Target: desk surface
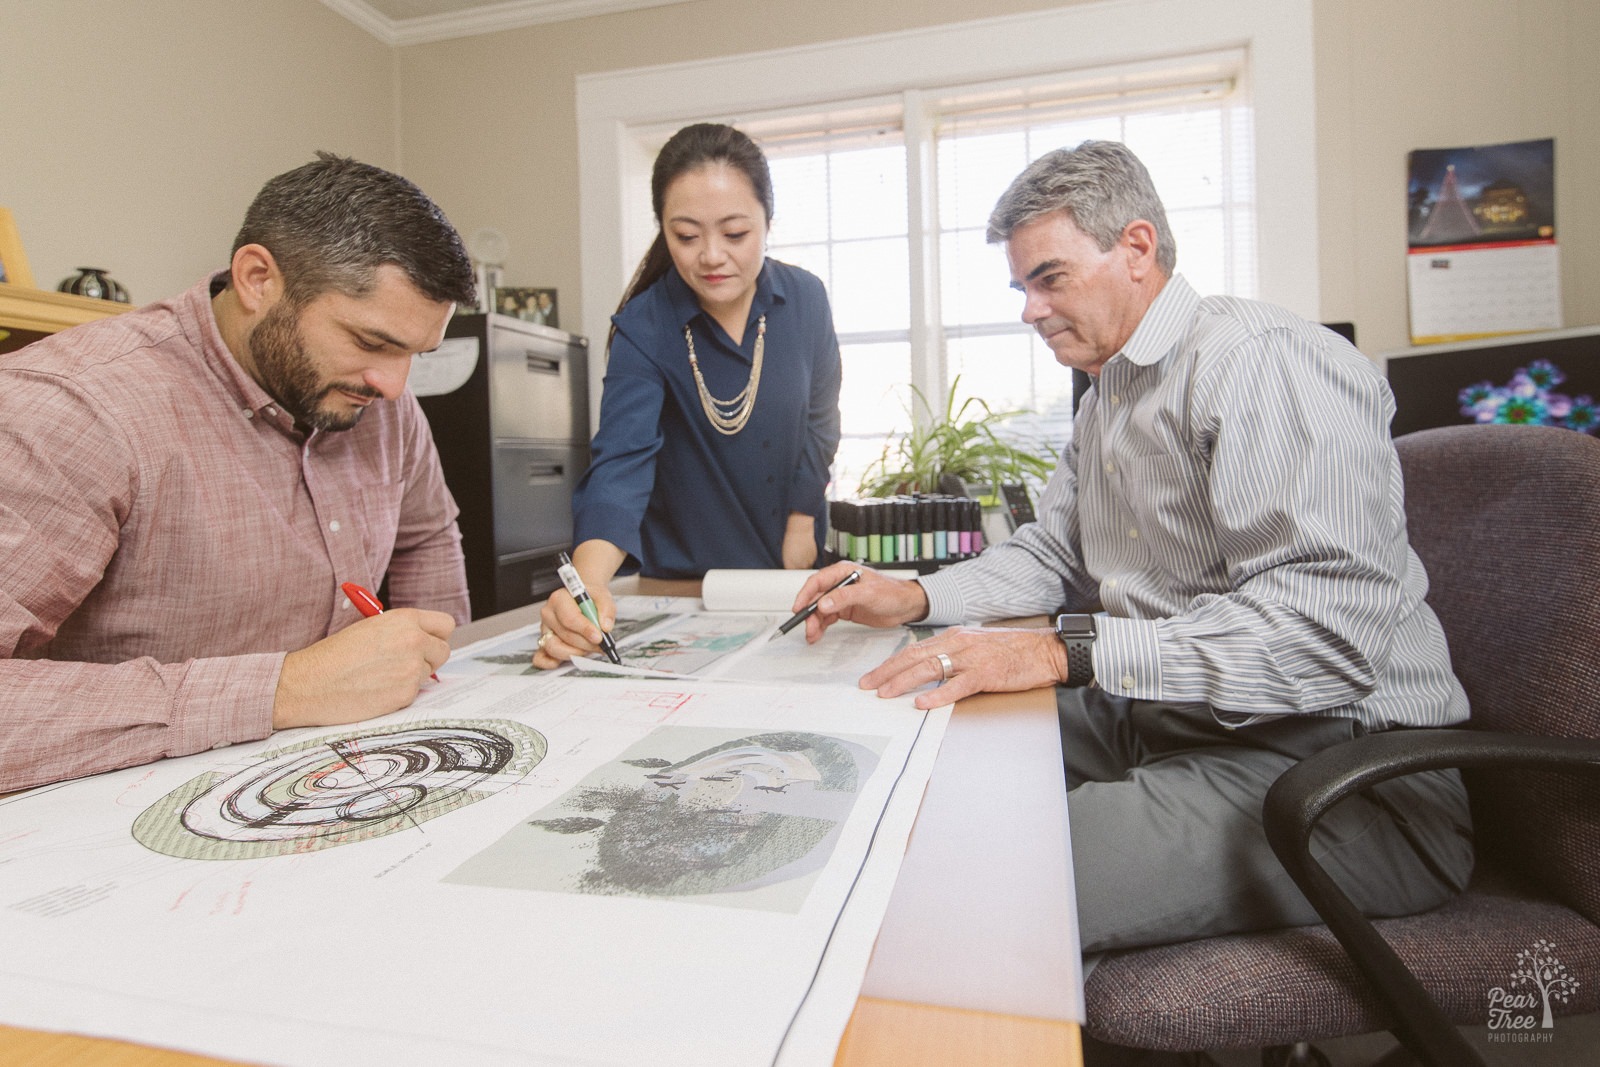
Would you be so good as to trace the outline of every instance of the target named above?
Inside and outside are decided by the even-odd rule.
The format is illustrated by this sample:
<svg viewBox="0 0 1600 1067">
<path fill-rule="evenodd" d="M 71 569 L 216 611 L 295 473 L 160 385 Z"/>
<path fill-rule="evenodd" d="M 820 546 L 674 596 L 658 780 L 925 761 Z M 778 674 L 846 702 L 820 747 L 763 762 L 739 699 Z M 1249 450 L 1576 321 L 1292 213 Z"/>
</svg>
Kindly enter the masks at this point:
<svg viewBox="0 0 1600 1067">
<path fill-rule="evenodd" d="M 1078 1033 L 1075 1024 L 861 997 L 841 1044 L 834 1067 L 967 1067 L 977 1064 L 1077 1067 L 1081 1062 Z M 0 1026 L 0 1063 L 28 1065 L 32 1067 L 237 1067 L 228 1061 L 116 1041 L 30 1031 Z"/>
<path fill-rule="evenodd" d="M 864 995 L 860 997 L 835 1059 L 835 1067 L 960 1067 L 972 1064 L 1024 1064 L 1034 1067 L 1080 1067 L 1082 1060 L 1077 1026 L 1071 1022 L 1014 1014 L 949 1007 Z M 52 1067 L 199 1067 L 228 1064 L 221 1060 L 116 1041 L 0 1027 L 0 1062 Z M 537 619 L 531 607 L 476 621 L 458 629 L 451 643 L 458 647 Z M 982 697 L 956 705 L 956 717 L 978 717 L 1002 707 L 1039 709 L 1050 698 L 1045 690 L 1005 697 Z M 616 591 L 666 595 L 697 595 L 697 584 L 623 580 Z"/>
</svg>

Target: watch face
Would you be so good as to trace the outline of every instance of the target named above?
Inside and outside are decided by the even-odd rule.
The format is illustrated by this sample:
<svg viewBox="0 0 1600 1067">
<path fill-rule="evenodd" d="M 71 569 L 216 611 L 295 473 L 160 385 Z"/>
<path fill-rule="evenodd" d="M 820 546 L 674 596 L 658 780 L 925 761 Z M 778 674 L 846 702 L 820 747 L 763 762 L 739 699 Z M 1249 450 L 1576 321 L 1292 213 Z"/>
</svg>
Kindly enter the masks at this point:
<svg viewBox="0 0 1600 1067">
<path fill-rule="evenodd" d="M 1056 617 L 1055 628 L 1059 636 L 1066 638 L 1092 638 L 1097 634 L 1092 615 L 1074 614 L 1063 614 Z"/>
</svg>

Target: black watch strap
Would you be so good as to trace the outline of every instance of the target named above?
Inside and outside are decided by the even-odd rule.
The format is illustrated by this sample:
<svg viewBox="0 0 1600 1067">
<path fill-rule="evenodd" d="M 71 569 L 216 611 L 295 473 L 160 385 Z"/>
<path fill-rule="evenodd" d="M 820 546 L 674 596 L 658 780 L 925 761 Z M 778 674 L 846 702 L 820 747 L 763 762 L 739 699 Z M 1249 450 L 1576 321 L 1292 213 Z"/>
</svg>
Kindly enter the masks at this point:
<svg viewBox="0 0 1600 1067">
<path fill-rule="evenodd" d="M 1068 660 L 1068 678 L 1065 684 L 1069 687 L 1080 687 L 1094 684 L 1093 648 L 1096 632 L 1093 615 L 1077 614 L 1063 614 L 1055 617 L 1055 632 L 1065 646 Z"/>
</svg>

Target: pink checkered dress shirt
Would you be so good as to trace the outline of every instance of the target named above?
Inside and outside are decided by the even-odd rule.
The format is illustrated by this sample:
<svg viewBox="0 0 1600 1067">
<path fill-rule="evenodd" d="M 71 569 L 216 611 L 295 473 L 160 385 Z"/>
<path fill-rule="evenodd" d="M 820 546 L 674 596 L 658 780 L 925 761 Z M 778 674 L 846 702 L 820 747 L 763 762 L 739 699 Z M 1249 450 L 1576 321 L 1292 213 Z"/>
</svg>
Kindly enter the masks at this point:
<svg viewBox="0 0 1600 1067">
<path fill-rule="evenodd" d="M 424 416 L 412 395 L 374 403 L 351 432 L 303 434 L 229 354 L 212 315 L 210 282 L 170 300 L 64 332 L 0 358 L 0 792 L 266 736 L 284 653 L 306 647 L 360 618 L 337 588 L 345 580 L 376 588 L 387 573 L 394 605 L 434 608 L 468 619 L 468 601 L 456 514 Z"/>
</svg>

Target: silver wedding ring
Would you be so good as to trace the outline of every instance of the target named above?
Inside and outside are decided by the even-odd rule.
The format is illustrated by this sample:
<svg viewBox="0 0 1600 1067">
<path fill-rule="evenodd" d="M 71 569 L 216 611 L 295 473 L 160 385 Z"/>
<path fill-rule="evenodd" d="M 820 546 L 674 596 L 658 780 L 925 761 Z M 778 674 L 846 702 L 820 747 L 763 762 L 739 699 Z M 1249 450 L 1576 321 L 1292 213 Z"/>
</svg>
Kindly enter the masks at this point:
<svg viewBox="0 0 1600 1067">
<path fill-rule="evenodd" d="M 941 652 L 937 654 L 935 658 L 940 666 L 940 683 L 947 681 L 953 671 L 953 663 L 950 657 L 946 654 Z"/>
<path fill-rule="evenodd" d="M 542 634 L 537 643 L 537 648 L 543 652 L 546 643 L 553 634 L 549 631 L 547 631 Z"/>
</svg>

